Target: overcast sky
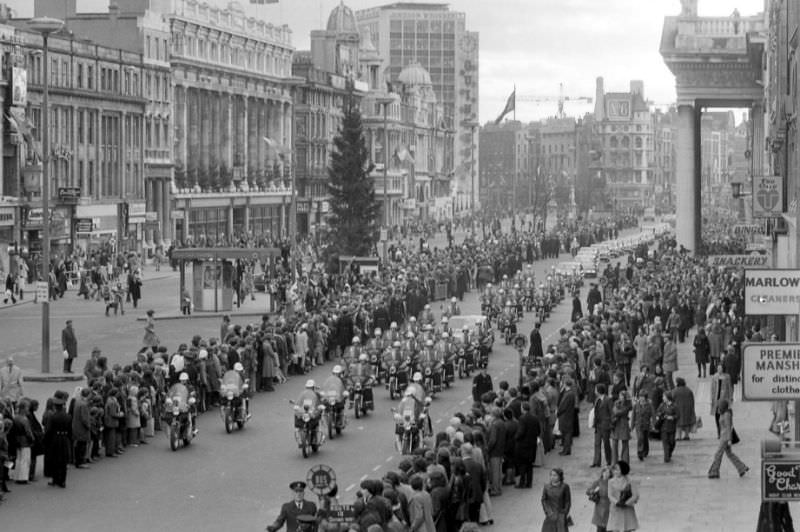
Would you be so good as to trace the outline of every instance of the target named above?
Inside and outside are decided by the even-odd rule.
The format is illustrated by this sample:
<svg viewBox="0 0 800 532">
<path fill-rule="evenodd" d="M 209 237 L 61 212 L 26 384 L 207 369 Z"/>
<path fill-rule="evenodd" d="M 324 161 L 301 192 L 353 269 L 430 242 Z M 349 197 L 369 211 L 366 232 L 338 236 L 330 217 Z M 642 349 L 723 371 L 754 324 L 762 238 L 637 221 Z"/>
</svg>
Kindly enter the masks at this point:
<svg viewBox="0 0 800 532">
<path fill-rule="evenodd" d="M 518 96 L 557 97 L 560 83 L 564 84 L 566 96 L 594 97 L 595 77 L 604 76 L 606 91 L 627 91 L 631 78 L 644 80 L 646 97 L 658 104 L 667 104 L 675 100 L 674 79 L 662 61 L 658 49 L 664 16 L 679 14 L 680 0 L 451 0 L 450 8 L 467 13 L 467 29 L 480 32 L 480 121 L 484 122 L 496 118 L 516 83 Z M 281 0 L 278 5 L 252 6 L 245 0 L 241 2 L 251 14 L 274 23 L 287 23 L 293 31 L 293 43 L 297 49 L 308 49 L 309 32 L 324 26 L 330 11 L 340 0 Z M 699 0 L 699 14 L 703 16 L 729 16 L 736 7 L 744 17 L 763 11 L 764 0 Z M 555 114 L 557 104 L 535 104 L 518 101 L 516 118 L 525 121 Z M 33 16 L 33 0 L 5 0 L 20 17 Z M 78 11 L 106 11 L 109 0 L 78 0 Z M 392 2 L 375 0 L 346 0 L 346 4 L 356 10 Z M 581 115 L 593 108 L 589 104 L 567 103 L 566 114 Z M 227 5 L 224 0 L 207 0 L 210 4 Z"/>
</svg>

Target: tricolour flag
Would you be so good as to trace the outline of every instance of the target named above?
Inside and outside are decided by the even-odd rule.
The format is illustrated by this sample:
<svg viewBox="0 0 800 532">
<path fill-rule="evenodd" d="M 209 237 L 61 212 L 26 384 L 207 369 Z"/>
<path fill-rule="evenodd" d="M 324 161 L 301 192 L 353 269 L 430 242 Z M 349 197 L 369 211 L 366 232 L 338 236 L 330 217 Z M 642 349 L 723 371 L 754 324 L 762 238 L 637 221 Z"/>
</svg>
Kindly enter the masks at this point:
<svg viewBox="0 0 800 532">
<path fill-rule="evenodd" d="M 499 124 L 507 114 L 515 110 L 515 89 L 510 95 L 507 100 L 507 102 L 503 111 L 497 119 L 496 118 L 495 124 Z"/>
</svg>

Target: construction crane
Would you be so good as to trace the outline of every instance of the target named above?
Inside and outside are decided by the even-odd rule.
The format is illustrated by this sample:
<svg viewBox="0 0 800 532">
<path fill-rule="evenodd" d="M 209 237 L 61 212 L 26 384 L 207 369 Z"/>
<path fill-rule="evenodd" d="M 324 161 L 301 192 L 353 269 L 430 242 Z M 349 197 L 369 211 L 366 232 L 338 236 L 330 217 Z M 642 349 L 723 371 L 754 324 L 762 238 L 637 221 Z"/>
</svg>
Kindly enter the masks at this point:
<svg viewBox="0 0 800 532">
<path fill-rule="evenodd" d="M 516 96 L 516 101 L 524 102 L 543 103 L 558 102 L 558 118 L 564 118 L 564 106 L 565 102 L 581 101 L 587 103 L 593 103 L 593 97 L 575 96 L 566 96 L 564 93 L 564 83 L 559 83 L 559 93 L 558 97 L 552 96 L 524 95 Z"/>
</svg>

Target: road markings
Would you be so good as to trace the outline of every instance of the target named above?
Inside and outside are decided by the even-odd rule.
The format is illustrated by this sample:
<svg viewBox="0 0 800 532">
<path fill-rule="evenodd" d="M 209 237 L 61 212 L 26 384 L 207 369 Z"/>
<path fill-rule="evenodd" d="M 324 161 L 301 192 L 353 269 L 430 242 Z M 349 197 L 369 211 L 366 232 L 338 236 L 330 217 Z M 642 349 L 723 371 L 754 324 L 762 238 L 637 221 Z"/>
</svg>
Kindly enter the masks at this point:
<svg viewBox="0 0 800 532">
<path fill-rule="evenodd" d="M 352 484 L 348 486 L 345 491 L 348 492 L 352 490 L 355 486 L 355 484 Z"/>
<path fill-rule="evenodd" d="M 381 464 L 377 465 L 371 470 L 374 472 L 379 470 L 382 466 Z"/>
<path fill-rule="evenodd" d="M 393 456 L 389 456 L 386 460 L 387 463 L 392 461 L 394 458 Z"/>
<path fill-rule="evenodd" d="M 360 478 L 360 482 L 361 481 L 365 480 L 368 476 L 369 475 L 365 474 Z"/>
<path fill-rule="evenodd" d="M 463 405 L 467 402 L 464 400 L 463 400 L 459 402 L 459 405 Z"/>
<path fill-rule="evenodd" d="M 438 418 L 435 422 L 436 424 L 437 422 L 437 424 L 442 422 L 442 421 L 441 417 L 439 420 Z"/>
</svg>

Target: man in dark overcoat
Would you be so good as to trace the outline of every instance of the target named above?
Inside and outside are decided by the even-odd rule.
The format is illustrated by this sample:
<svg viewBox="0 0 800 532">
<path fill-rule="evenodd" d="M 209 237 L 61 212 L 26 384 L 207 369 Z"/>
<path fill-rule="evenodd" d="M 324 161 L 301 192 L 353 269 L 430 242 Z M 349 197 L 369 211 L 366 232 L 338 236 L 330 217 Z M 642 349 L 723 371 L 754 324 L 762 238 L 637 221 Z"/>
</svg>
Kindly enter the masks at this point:
<svg viewBox="0 0 800 532">
<path fill-rule="evenodd" d="M 77 351 L 78 351 L 76 335 L 72 325 L 72 320 L 66 320 L 66 326 L 62 331 L 61 341 L 62 343 L 62 349 L 65 354 L 63 358 L 63 373 L 72 373 L 72 362 L 77 356 Z"/>
<path fill-rule="evenodd" d="M 532 484 L 533 470 L 533 466 L 536 458 L 537 448 L 537 444 L 541 431 L 540 425 L 537 419 L 531 412 L 530 402 L 522 402 L 522 414 L 519 419 L 515 436 L 514 457 L 517 467 L 517 472 L 520 478 L 516 488 L 531 488 Z"/>
<path fill-rule="evenodd" d="M 48 417 L 44 430 L 44 444 L 46 468 L 52 479 L 49 485 L 66 488 L 67 469 L 72 453 L 72 419 L 64 409 L 67 393 L 58 391 L 53 399 L 54 413 Z"/>
</svg>

